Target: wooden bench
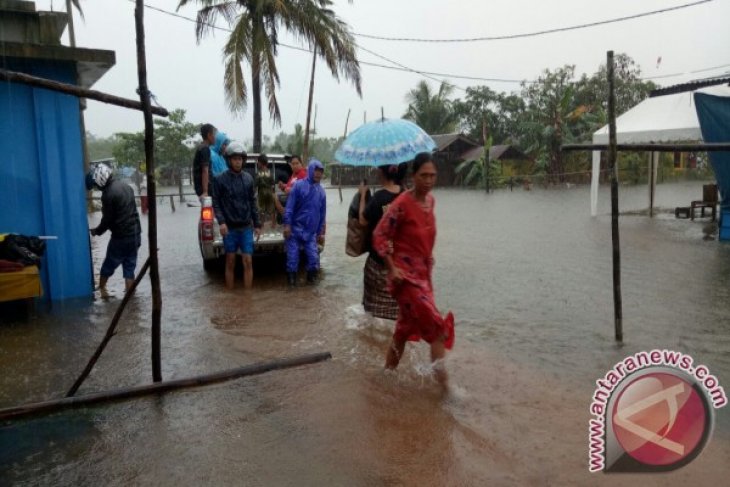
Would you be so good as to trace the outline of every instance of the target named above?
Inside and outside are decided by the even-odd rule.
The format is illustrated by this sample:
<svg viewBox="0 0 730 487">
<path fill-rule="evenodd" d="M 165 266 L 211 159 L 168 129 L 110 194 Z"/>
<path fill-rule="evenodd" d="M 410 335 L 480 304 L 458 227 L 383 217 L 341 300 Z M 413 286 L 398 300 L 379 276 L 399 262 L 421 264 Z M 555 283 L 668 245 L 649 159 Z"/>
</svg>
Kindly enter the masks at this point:
<svg viewBox="0 0 730 487">
<path fill-rule="evenodd" d="M 699 208 L 701 211 L 701 217 L 705 218 L 705 209 L 711 209 L 711 221 L 715 221 L 717 215 L 718 193 L 717 184 L 710 184 L 708 185 L 703 185 L 703 200 L 696 200 L 691 202 L 690 209 L 690 217 L 693 221 L 695 217 L 695 209 Z"/>
</svg>

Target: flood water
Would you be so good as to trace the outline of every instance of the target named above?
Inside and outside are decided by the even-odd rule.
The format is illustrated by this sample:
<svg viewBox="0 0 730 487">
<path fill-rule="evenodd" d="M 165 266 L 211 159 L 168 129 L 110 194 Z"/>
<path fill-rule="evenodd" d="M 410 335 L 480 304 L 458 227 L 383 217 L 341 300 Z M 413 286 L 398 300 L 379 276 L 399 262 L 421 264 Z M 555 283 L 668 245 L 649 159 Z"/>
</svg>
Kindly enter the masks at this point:
<svg viewBox="0 0 730 487">
<path fill-rule="evenodd" d="M 328 241 L 322 257 L 322 282 L 288 291 L 284 273 L 258 268 L 252 292 L 225 290 L 222 273 L 204 273 L 196 241 L 197 208 L 160 206 L 159 239 L 163 301 L 162 361 L 164 379 L 180 378 L 265 360 L 322 351 L 332 352 L 332 361 L 193 389 L 0 425 L 0 485 L 346 485 L 350 486 L 453 485 L 722 485 L 730 472 L 730 424 L 728 408 L 718 410 L 713 438 L 698 459 L 678 471 L 653 476 L 588 474 L 588 410 L 597 380 L 622 358 L 639 351 L 665 348 L 680 351 L 707 365 L 730 392 L 730 245 L 710 239 L 714 227 L 705 220 L 677 220 L 665 209 L 652 219 L 633 211 L 646 208 L 646 187 L 621 188 L 622 281 L 625 343 L 614 344 L 609 197 L 607 188 L 601 189 L 598 218 L 590 218 L 588 187 L 557 190 L 501 191 L 488 195 L 478 191 L 436 190 L 438 231 L 434 280 L 438 307 L 455 311 L 457 343 L 446 360 L 455 394 L 444 399 L 429 376 L 428 346 L 410 343 L 397 375 L 383 374 L 382 365 L 393 324 L 367 318 L 360 309 L 363 258 L 352 259 L 344 254 L 345 217 L 354 189 L 343 190 L 345 203 L 340 203 L 337 191 L 328 191 Z M 123 293 L 120 269 L 109 284 L 117 299 L 76 302 L 39 311 L 29 322 L 0 323 L 0 408 L 63 396 L 96 348 Z M 146 280 L 129 305 L 118 331 L 79 394 L 150 382 L 150 288 Z M 701 193 L 701 183 L 659 185 L 657 203 L 664 209 L 687 205 Z M 96 239 L 94 254 L 97 274 L 107 240 Z"/>
</svg>

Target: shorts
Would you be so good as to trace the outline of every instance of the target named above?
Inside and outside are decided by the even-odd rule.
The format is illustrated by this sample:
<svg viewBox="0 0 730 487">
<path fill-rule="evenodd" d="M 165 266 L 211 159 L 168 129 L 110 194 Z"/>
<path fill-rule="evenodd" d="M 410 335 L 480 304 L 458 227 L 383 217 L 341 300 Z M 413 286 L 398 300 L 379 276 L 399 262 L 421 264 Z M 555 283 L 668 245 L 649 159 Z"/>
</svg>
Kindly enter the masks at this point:
<svg viewBox="0 0 730 487">
<path fill-rule="evenodd" d="M 253 253 L 254 242 L 253 233 L 253 228 L 250 226 L 245 228 L 235 229 L 229 229 L 225 237 L 223 237 L 224 248 L 226 254 L 231 253 L 236 253 L 240 247 L 241 253 L 249 255 Z"/>
<path fill-rule="evenodd" d="M 137 261 L 138 249 L 141 244 L 141 234 L 123 237 L 111 237 L 108 244 L 106 257 L 100 270 L 100 275 L 107 278 L 112 276 L 118 266 L 122 264 L 123 276 L 126 279 L 135 279 L 134 273 Z"/>
</svg>

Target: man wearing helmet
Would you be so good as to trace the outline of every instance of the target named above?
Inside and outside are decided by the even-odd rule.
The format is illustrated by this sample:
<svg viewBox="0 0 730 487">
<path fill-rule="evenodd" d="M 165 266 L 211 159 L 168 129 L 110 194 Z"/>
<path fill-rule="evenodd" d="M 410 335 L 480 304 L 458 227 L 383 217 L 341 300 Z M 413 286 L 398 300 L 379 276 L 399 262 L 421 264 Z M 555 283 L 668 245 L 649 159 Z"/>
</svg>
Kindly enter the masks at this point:
<svg viewBox="0 0 730 487">
<path fill-rule="evenodd" d="M 254 233 L 257 241 L 260 235 L 261 225 L 255 199 L 254 180 L 247 172 L 242 170 L 247 154 L 241 143 L 233 142 L 226 148 L 226 157 L 229 169 L 215 178 L 213 182 L 213 206 L 216 218 L 220 227 L 220 232 L 223 237 L 226 256 L 225 280 L 227 288 L 232 289 L 234 285 L 234 275 L 236 256 L 239 249 L 243 255 L 244 275 L 244 288 L 251 288 L 253 280 L 252 257 L 254 242 Z"/>
<path fill-rule="evenodd" d="M 86 176 L 86 189 L 90 190 L 95 187 L 102 191 L 102 219 L 98 226 L 90 230 L 91 236 L 98 236 L 110 229 L 111 237 L 108 244 L 106 256 L 100 271 L 99 289 L 102 297 L 108 296 L 106 285 L 109 278 L 115 271 L 118 266 L 122 265 L 125 282 L 125 290 L 129 290 L 134 282 L 134 273 L 136 266 L 138 249 L 141 244 L 141 227 L 134 197 L 134 191 L 130 186 L 113 178 L 112 171 L 107 165 L 100 163 L 93 168 Z"/>
</svg>

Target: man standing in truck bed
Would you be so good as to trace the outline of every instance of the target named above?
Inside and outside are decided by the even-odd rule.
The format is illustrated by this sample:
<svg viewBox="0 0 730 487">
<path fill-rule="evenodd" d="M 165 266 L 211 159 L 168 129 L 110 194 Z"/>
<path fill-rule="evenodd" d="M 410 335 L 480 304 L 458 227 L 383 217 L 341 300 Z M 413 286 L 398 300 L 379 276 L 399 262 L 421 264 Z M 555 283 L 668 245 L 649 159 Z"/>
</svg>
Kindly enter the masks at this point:
<svg viewBox="0 0 730 487">
<path fill-rule="evenodd" d="M 210 147 L 215 141 L 217 130 L 213 125 L 207 123 L 202 125 L 200 131 L 203 141 L 196 151 L 193 163 L 193 172 L 194 190 L 199 198 L 209 196 L 209 190 L 213 180 L 211 168 L 211 158 Z"/>
</svg>

